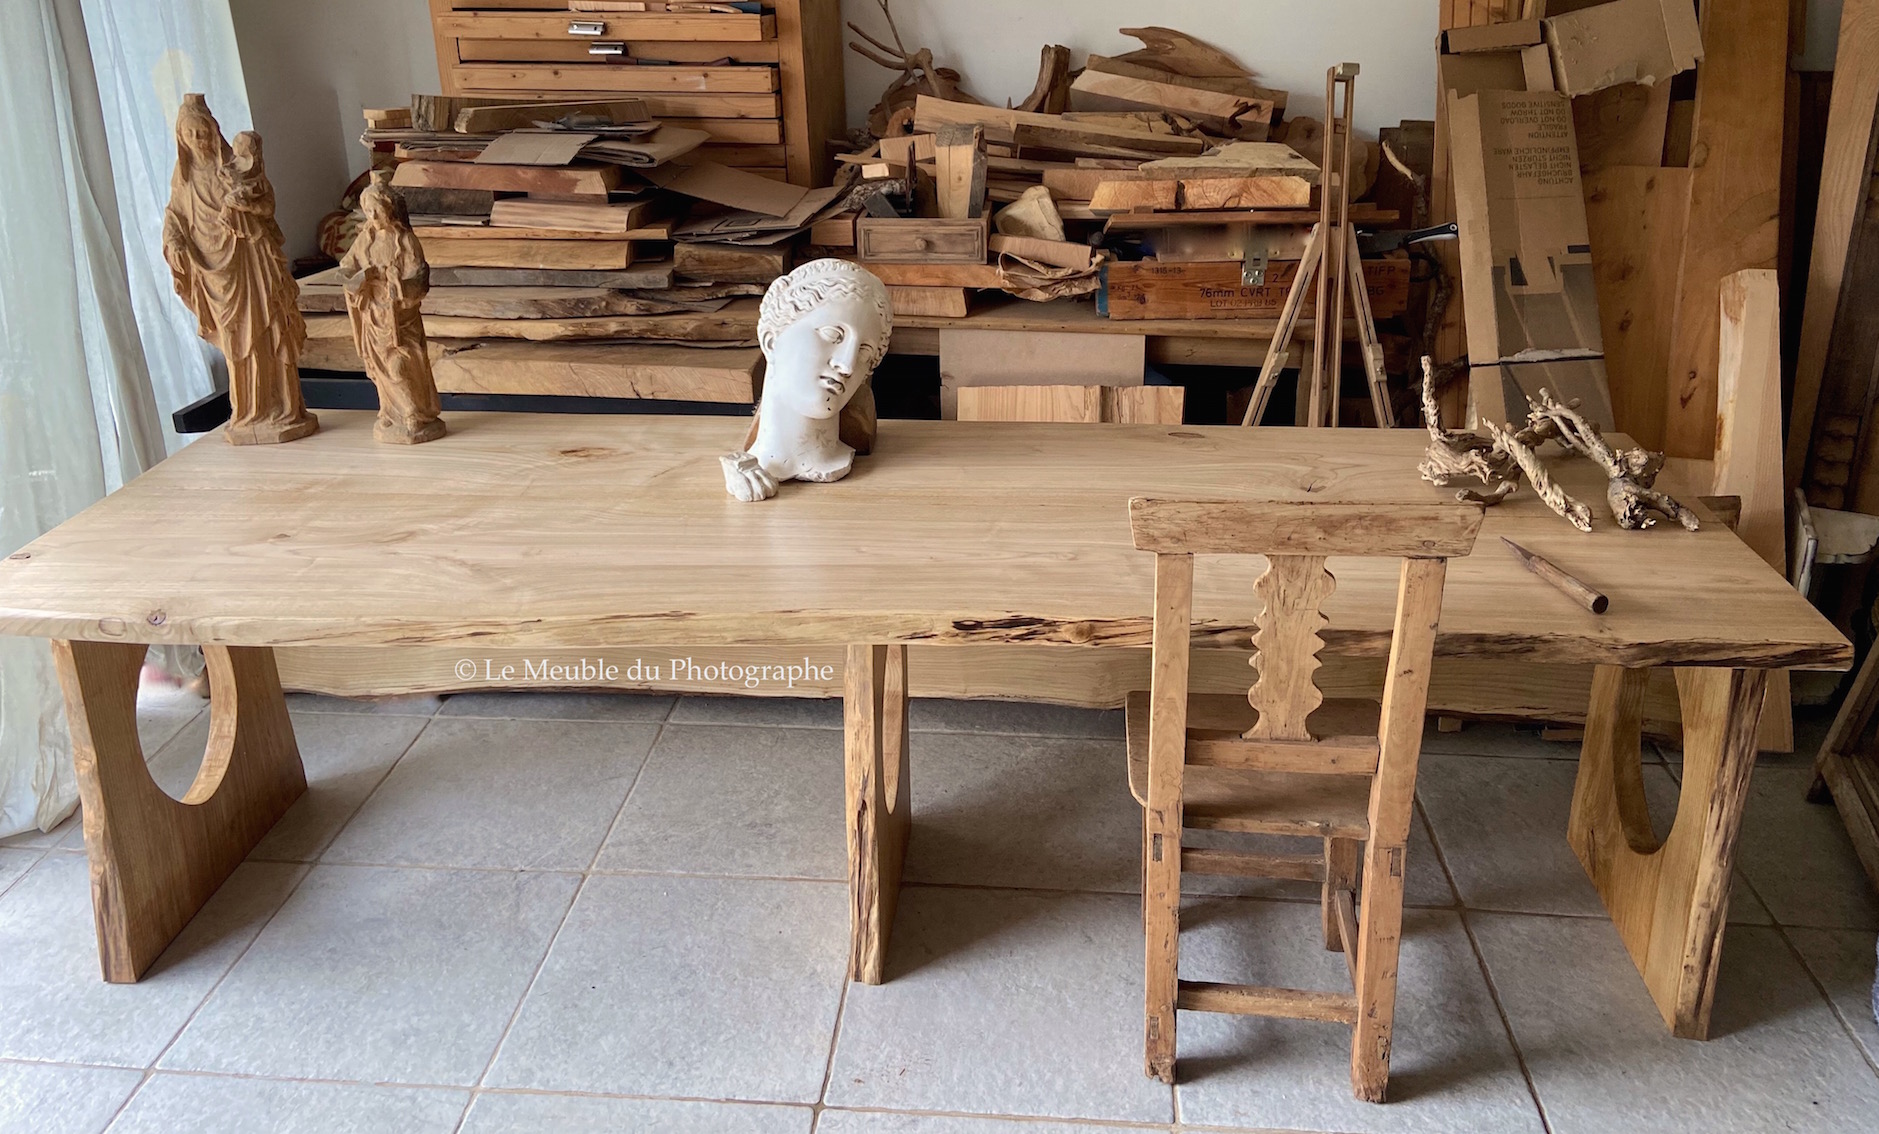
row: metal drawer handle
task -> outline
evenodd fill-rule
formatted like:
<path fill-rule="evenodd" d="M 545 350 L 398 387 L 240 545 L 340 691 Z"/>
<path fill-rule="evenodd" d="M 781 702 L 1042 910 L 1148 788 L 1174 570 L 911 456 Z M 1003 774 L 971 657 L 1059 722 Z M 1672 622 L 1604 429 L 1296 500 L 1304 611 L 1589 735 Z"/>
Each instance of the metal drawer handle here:
<path fill-rule="evenodd" d="M 626 56 L 626 43 L 619 41 L 604 41 L 591 44 L 588 49 L 588 54 L 596 56 Z"/>
<path fill-rule="evenodd" d="M 600 36 L 605 34 L 606 28 L 606 21 L 592 20 L 575 20 L 570 22 L 568 29 L 568 34 L 574 36 Z"/>

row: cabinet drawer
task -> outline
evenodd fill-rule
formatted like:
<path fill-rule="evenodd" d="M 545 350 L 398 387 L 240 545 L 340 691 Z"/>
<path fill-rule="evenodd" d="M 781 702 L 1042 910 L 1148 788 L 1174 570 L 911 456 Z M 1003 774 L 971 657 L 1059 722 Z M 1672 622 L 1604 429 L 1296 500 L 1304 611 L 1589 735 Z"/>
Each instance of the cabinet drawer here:
<path fill-rule="evenodd" d="M 608 83 L 616 68 L 536 68 L 460 67 L 453 69 L 454 89 L 462 95 L 511 97 L 518 101 L 580 97 L 611 98 L 624 90 Z M 780 117 L 780 101 L 776 94 L 701 94 L 633 91 L 634 96 L 642 99 L 655 118 L 774 119 Z"/>
<path fill-rule="evenodd" d="M 488 11 L 454 11 L 434 18 L 434 33 L 442 37 L 517 40 L 585 40 L 708 41 L 750 42 L 776 39 L 775 16 L 737 14 L 606 13 Z"/>
<path fill-rule="evenodd" d="M 959 220 L 928 218 L 883 218 L 863 217 L 857 227 L 857 255 L 859 260 L 893 263 L 985 263 L 988 257 L 989 219 Z"/>
<path fill-rule="evenodd" d="M 590 52 L 598 41 L 584 38 L 572 38 L 566 41 L 547 40 L 455 39 L 457 59 L 463 62 L 524 62 L 586 63 L 607 59 Z M 771 40 L 745 43 L 714 41 L 686 42 L 656 41 L 627 41 L 624 45 L 627 58 L 677 63 L 713 63 L 727 59 L 736 64 L 776 63 L 779 59 L 778 41 Z"/>
<path fill-rule="evenodd" d="M 777 69 L 764 66 L 702 68 L 698 67 L 615 65 L 598 64 L 502 66 L 496 65 L 460 66 L 457 70 L 459 81 L 466 87 L 482 89 L 603 90 L 637 93 L 768 94 L 777 90 Z"/>

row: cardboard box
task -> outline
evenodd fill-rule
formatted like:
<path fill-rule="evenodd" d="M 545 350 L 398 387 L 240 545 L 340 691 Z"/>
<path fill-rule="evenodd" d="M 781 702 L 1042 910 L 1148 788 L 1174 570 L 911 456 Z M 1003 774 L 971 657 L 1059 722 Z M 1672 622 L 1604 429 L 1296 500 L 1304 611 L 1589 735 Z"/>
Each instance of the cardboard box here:
<path fill-rule="evenodd" d="M 1469 355 L 1477 376 L 1490 375 L 1489 390 L 1476 392 L 1484 412 L 1502 399 L 1502 378 L 1518 389 L 1539 388 L 1519 368 L 1573 362 L 1597 362 L 1596 366 L 1551 367 L 1557 374 L 1549 388 L 1564 399 L 1581 398 L 1588 417 L 1603 428 L 1613 427 L 1611 405 L 1603 368 L 1603 347 L 1587 222 L 1570 99 L 1559 93 L 1485 90 L 1469 95 L 1450 93 L 1448 119 Z"/>
<path fill-rule="evenodd" d="M 1572 97 L 1627 83 L 1655 85 L 1695 66 L 1704 53 L 1694 6 L 1687 0 L 1613 0 L 1580 10 L 1550 17 L 1544 21 L 1546 41 L 1551 53 L 1556 89 Z"/>
<path fill-rule="evenodd" d="M 1542 43 L 1544 39 L 1544 29 L 1541 20 L 1533 19 L 1470 27 L 1451 29 L 1443 33 L 1443 50 L 1451 55 L 1522 48 Z"/>

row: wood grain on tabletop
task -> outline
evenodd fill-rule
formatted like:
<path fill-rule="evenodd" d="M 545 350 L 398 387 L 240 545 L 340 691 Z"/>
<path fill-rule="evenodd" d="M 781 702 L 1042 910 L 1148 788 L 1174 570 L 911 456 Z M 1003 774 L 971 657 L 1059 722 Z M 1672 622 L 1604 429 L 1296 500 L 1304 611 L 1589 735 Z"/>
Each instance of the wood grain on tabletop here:
<path fill-rule="evenodd" d="M 668 643 L 693 645 L 889 641 L 1147 645 L 1151 635 L 1152 556 L 1131 548 L 1127 503 L 1133 496 L 1434 503 L 1447 498 L 1415 473 L 1426 439 L 1418 432 L 1345 431 L 1328 455 L 1321 435 L 1285 429 L 882 422 L 879 447 L 845 482 L 790 486 L 776 501 L 744 505 L 726 496 L 716 458 L 736 444 L 746 425 L 729 419 L 453 414 L 448 438 L 410 452 L 374 444 L 369 412 L 332 412 L 314 438 L 260 450 L 229 447 L 211 434 L 0 565 L 0 632 L 64 638 L 259 645 L 478 643 L 535 647 Z M 1437 650 L 1445 654 L 1618 664 L 1846 665 L 1851 646 L 1780 577 L 1720 524 L 1626 534 L 1600 513 L 1594 533 L 1580 535 L 1525 493 L 1487 513 L 1481 540 L 1509 536 L 1612 596 L 1611 613 L 1594 620 L 1502 554 L 1480 554 L 1453 562 Z M 1332 559 L 1340 587 L 1326 604 L 1328 652 L 1382 653 L 1396 605 L 1396 565 Z M 1258 557 L 1202 560 L 1196 583 L 1197 643 L 1244 648 L 1251 628 Z M 1602 502 L 1603 480 L 1588 462 L 1556 461 L 1557 478 L 1583 501 Z"/>

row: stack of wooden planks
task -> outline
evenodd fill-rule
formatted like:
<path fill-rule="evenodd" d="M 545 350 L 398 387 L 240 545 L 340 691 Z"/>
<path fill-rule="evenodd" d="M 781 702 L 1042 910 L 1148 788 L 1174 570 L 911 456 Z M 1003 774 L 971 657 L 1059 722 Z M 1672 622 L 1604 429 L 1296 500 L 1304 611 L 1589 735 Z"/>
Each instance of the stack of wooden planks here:
<path fill-rule="evenodd" d="M 704 132 L 655 121 L 639 98 L 526 103 L 420 95 L 407 107 L 367 111 L 365 142 L 392 174 L 433 272 L 423 310 L 444 393 L 582 394 L 587 396 L 750 402 L 757 386 L 756 297 L 792 264 L 794 241 L 838 191 L 811 191 L 697 156 Z M 331 272 L 303 279 L 300 305 L 309 320 L 309 366 L 356 371 L 342 289 Z M 710 359 L 676 355 L 668 343 L 726 348 Z M 602 354 L 582 344 L 620 343 Z"/>

